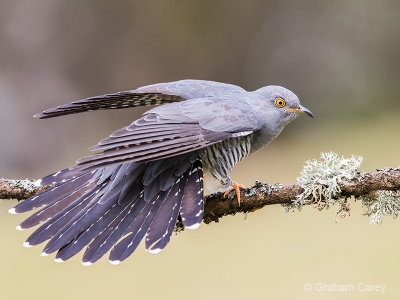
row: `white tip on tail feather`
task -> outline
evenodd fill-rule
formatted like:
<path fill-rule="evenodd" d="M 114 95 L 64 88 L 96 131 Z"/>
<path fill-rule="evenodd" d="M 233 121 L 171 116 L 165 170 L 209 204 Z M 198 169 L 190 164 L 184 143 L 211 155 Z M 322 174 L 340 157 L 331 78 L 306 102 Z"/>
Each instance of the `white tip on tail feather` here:
<path fill-rule="evenodd" d="M 34 247 L 28 243 L 30 242 L 25 242 L 24 241 L 23 246 L 27 248 L 32 247 Z"/>
<path fill-rule="evenodd" d="M 149 253 L 156 254 L 162 251 L 162 249 L 158 248 L 154 249 L 152 249 L 148 250 Z"/>
<path fill-rule="evenodd" d="M 196 229 L 202 224 L 200 223 L 196 223 L 194 224 L 189 226 L 185 226 L 185 228 L 192 230 Z"/>
<path fill-rule="evenodd" d="M 8 211 L 8 213 L 13 214 L 17 214 L 16 210 L 14 209 L 16 208 L 10 208 Z"/>

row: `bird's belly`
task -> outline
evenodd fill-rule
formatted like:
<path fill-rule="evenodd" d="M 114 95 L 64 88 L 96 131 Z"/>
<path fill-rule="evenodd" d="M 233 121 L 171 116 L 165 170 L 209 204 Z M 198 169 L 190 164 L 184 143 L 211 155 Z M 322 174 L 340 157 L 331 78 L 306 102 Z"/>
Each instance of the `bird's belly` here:
<path fill-rule="evenodd" d="M 203 179 L 205 190 L 205 194 L 211 194 L 219 192 L 225 192 L 227 188 L 227 186 L 226 185 L 221 183 L 222 182 L 213 177 L 213 175 L 209 172 L 205 171 L 203 175 Z"/>

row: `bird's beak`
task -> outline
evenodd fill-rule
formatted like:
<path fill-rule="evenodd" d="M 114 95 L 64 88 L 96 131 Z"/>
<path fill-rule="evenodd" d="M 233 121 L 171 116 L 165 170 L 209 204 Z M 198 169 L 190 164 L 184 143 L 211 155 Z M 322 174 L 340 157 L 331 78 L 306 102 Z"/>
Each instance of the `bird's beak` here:
<path fill-rule="evenodd" d="M 287 110 L 294 112 L 298 114 L 303 113 L 313 118 L 314 118 L 314 116 L 312 112 L 306 108 L 300 105 L 299 108 L 287 108 Z"/>
<path fill-rule="evenodd" d="M 303 113 L 313 118 L 314 118 L 314 116 L 312 112 L 306 108 L 300 105 L 299 110 L 299 112 Z"/>

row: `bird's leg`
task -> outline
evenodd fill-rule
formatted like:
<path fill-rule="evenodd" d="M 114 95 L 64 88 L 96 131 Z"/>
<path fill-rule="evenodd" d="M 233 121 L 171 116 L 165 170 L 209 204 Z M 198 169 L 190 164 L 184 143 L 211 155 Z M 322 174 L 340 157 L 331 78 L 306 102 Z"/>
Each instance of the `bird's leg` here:
<path fill-rule="evenodd" d="M 233 181 L 232 180 L 231 186 L 225 191 L 224 196 L 225 197 L 233 190 L 235 190 L 238 202 L 239 207 L 240 205 L 240 189 L 242 189 L 247 188 L 244 185 L 237 183 Z"/>

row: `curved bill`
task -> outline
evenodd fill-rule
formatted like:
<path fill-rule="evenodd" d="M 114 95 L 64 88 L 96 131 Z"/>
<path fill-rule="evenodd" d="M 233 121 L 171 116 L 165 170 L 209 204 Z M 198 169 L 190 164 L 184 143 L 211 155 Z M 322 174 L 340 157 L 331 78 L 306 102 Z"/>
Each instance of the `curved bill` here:
<path fill-rule="evenodd" d="M 286 109 L 289 111 L 290 111 L 294 112 L 298 114 L 303 113 L 313 118 L 314 118 L 314 116 L 312 112 L 306 108 L 300 105 L 298 108 L 292 108 L 290 107 Z"/>
<path fill-rule="evenodd" d="M 300 105 L 299 110 L 300 112 L 305 114 L 313 118 L 314 118 L 314 116 L 312 112 L 306 108 Z"/>

